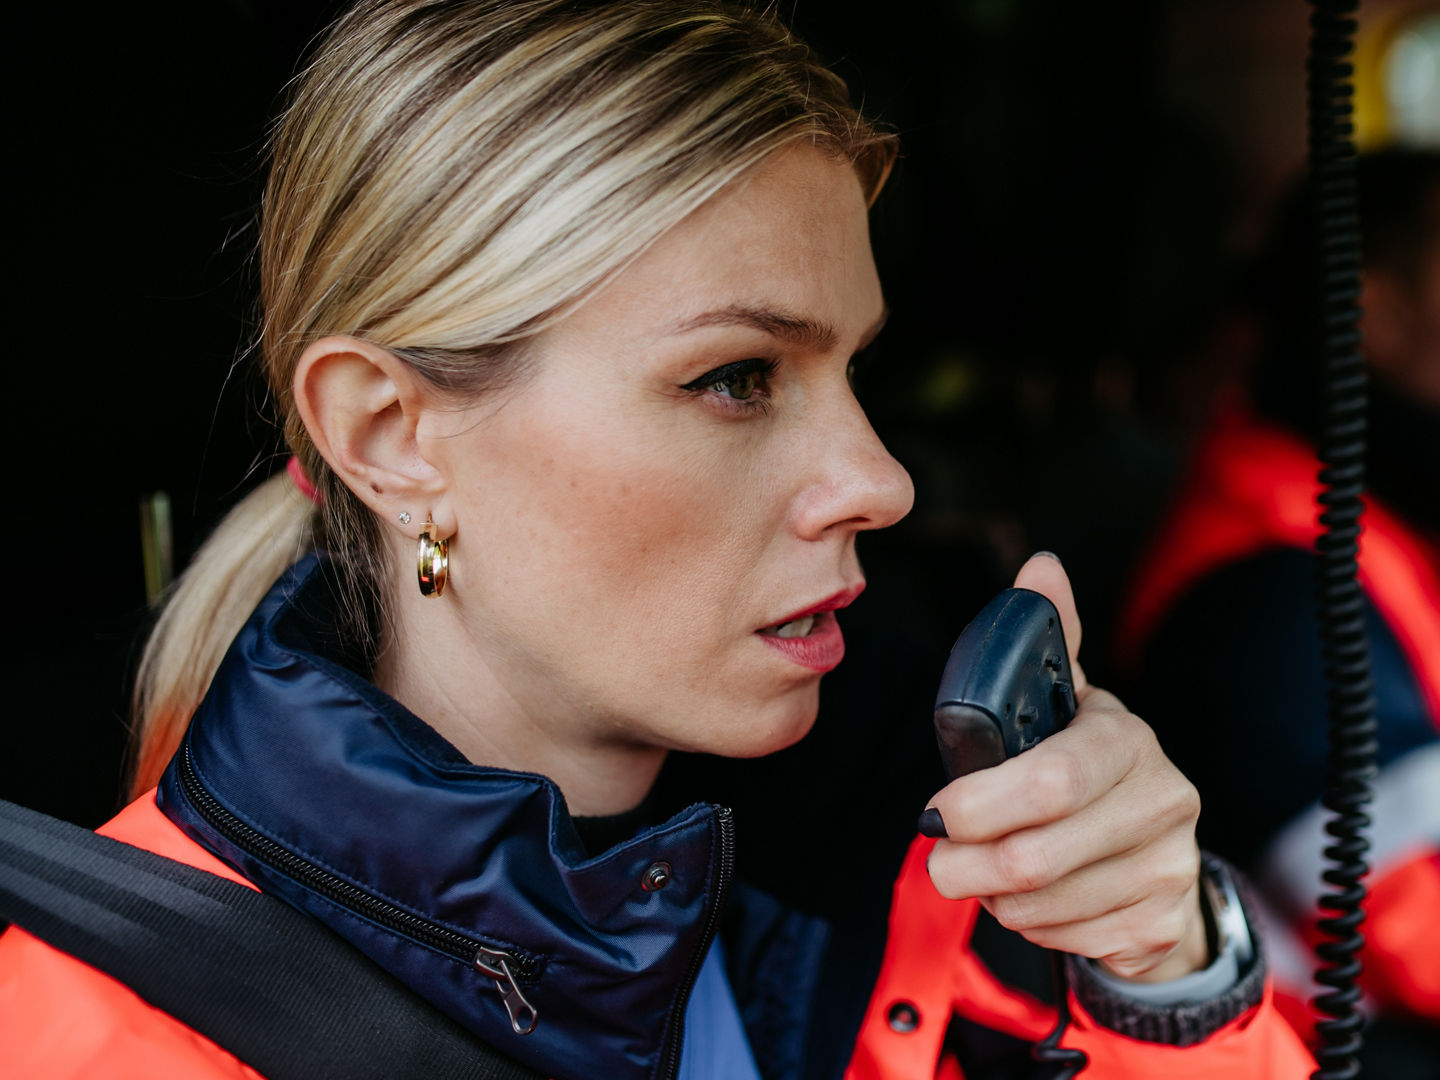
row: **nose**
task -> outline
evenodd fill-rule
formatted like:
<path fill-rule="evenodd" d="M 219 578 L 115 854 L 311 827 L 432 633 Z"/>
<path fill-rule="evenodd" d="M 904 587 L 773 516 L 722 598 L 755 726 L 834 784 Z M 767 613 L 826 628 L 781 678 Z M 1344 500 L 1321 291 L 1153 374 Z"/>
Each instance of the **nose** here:
<path fill-rule="evenodd" d="M 849 532 L 883 528 L 896 523 L 910 511 L 914 501 L 914 487 L 907 470 L 886 450 L 848 386 L 820 430 L 812 432 L 807 442 L 814 455 L 808 483 L 800 491 L 793 506 L 796 531 L 803 539 L 818 540 L 837 529 Z"/>

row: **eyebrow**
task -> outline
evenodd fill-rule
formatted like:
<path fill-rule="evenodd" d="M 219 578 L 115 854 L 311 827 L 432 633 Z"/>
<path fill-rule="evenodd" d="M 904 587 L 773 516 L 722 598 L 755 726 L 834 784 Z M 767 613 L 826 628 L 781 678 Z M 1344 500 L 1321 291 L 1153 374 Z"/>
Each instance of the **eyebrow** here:
<path fill-rule="evenodd" d="M 731 305 L 683 321 L 672 330 L 672 334 L 682 334 L 714 326 L 743 326 L 753 328 L 799 347 L 823 352 L 834 348 L 838 340 L 838 335 L 834 327 L 830 324 L 776 309 L 742 305 Z M 874 339 L 888 318 L 890 309 L 886 305 L 876 321 L 862 336 L 858 347 L 862 349 Z"/>

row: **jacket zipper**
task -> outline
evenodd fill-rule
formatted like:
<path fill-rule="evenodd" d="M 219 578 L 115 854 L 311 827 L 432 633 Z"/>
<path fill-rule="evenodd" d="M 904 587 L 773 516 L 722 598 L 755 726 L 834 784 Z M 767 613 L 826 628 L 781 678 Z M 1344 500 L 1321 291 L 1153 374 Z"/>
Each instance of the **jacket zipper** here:
<path fill-rule="evenodd" d="M 464 963 L 493 980 L 511 1021 L 512 1029 L 521 1036 L 532 1032 L 539 1014 L 520 989 L 518 982 L 533 980 L 539 967 L 531 957 L 486 946 L 482 942 L 420 917 L 363 890 L 309 862 L 252 828 L 221 805 L 202 784 L 194 767 L 190 746 L 184 743 L 177 761 L 181 790 L 203 819 L 226 839 L 255 858 L 343 908 Z"/>
<path fill-rule="evenodd" d="M 678 1072 L 685 1025 L 685 1013 L 693 986 L 712 943 L 724 909 L 734 871 L 734 828 L 732 811 L 727 807 L 715 805 L 719 841 L 718 862 L 714 899 L 707 918 L 699 948 L 693 957 L 681 983 L 674 1013 L 675 1021 L 662 1049 L 658 1080 L 673 1080 Z"/>

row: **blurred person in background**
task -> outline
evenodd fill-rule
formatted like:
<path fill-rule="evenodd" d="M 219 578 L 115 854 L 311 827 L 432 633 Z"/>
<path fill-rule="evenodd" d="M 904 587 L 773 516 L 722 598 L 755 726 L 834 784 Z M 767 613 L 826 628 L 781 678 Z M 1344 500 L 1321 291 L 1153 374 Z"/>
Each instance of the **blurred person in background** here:
<path fill-rule="evenodd" d="M 1316 505 L 1321 384 L 1308 190 L 1303 186 L 1290 197 L 1252 279 L 1252 309 L 1259 347 L 1248 393 L 1225 401 L 1140 572 L 1122 626 L 1118 651 L 1134 685 L 1129 700 L 1152 721 L 1165 748 L 1202 791 L 1201 841 L 1252 871 L 1279 919 L 1274 938 L 1288 1015 L 1309 1036 L 1312 957 L 1303 948 L 1313 937 L 1327 813 L 1316 800 L 1324 784 L 1328 743 L 1321 651 L 1316 631 Z M 1393 1068 L 1434 1068 L 1440 1061 L 1440 656 L 1440 150 L 1389 149 L 1362 156 L 1357 164 L 1364 265 L 1362 347 L 1371 375 L 1367 499 L 1359 561 L 1378 715 L 1379 775 L 1375 778 L 1363 987 L 1400 1053 Z"/>

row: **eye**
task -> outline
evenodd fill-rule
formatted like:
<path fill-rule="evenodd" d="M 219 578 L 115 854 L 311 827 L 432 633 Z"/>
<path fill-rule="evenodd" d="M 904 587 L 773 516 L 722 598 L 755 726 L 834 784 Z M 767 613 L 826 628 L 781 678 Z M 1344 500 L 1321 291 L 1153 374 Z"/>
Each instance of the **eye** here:
<path fill-rule="evenodd" d="M 758 382 L 758 372 L 744 372 L 730 375 L 723 379 L 711 384 L 708 388 L 713 391 L 726 394 L 731 397 L 740 400 L 748 400 L 753 396 Z"/>
<path fill-rule="evenodd" d="M 775 361 L 758 358 L 751 358 L 717 368 L 682 387 L 688 392 L 713 394 L 747 408 L 762 408 L 768 401 L 768 385 L 778 365 Z"/>

